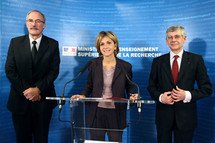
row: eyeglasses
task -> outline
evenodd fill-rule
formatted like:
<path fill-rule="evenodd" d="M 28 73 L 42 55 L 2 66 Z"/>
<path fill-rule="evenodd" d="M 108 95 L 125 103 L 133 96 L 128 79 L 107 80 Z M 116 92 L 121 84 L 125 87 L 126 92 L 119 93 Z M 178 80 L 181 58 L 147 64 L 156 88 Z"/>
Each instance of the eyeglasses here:
<path fill-rule="evenodd" d="M 167 40 L 173 40 L 174 37 L 176 39 L 174 40 L 178 40 L 182 37 L 184 36 L 181 35 L 175 35 L 173 36 L 167 36 Z"/>
<path fill-rule="evenodd" d="M 44 23 L 44 21 L 39 20 L 41 19 L 32 20 L 34 19 L 29 19 L 25 21 L 27 21 L 27 22 L 32 24 L 32 23 L 36 22 L 34 23 L 41 24 L 39 23 Z"/>

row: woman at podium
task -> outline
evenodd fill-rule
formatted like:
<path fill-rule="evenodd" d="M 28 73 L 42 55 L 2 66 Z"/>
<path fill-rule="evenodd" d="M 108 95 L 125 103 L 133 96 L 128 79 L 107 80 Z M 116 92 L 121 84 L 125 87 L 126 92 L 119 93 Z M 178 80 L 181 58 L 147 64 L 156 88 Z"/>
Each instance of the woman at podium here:
<path fill-rule="evenodd" d="M 128 81 L 126 77 L 127 76 L 132 80 L 132 65 L 124 60 L 117 58 L 117 54 L 119 53 L 119 43 L 117 38 L 113 31 L 101 31 L 96 38 L 95 45 L 100 57 L 92 59 L 88 69 L 88 74 L 87 81 L 85 85 L 83 90 L 80 95 L 73 95 L 72 98 L 83 98 L 88 97 L 109 99 L 120 98 L 128 98 L 131 100 L 135 100 L 138 96 L 135 92 L 135 86 Z M 105 134 L 107 134 L 109 141 L 113 141 L 122 142 L 122 131 L 126 126 L 126 104 L 122 103 L 106 102 L 90 102 L 87 118 L 87 122 L 91 128 L 97 128 L 105 130 L 90 130 L 90 134 L 91 140 L 105 141 Z M 133 94 L 135 96 L 129 96 Z M 113 130 L 116 129 L 116 131 Z"/>

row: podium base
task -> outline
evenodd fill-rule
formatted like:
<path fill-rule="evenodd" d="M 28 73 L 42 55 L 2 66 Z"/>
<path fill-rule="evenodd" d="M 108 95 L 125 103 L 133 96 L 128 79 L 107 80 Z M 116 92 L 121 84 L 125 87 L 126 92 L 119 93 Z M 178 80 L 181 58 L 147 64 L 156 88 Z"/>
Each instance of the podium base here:
<path fill-rule="evenodd" d="M 85 142 L 83 143 L 108 143 L 106 142 L 111 143 L 118 143 L 120 142 L 115 142 L 103 141 L 90 140 L 85 140 Z"/>

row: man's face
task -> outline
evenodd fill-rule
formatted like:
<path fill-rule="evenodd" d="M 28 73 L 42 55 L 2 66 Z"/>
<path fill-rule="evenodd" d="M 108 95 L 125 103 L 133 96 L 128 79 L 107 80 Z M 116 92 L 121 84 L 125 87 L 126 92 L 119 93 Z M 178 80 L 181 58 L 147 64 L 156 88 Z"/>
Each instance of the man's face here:
<path fill-rule="evenodd" d="M 170 32 L 167 33 L 166 44 L 168 45 L 172 52 L 177 53 L 178 53 L 183 49 L 183 45 L 186 41 L 186 37 L 184 37 L 183 38 L 182 33 L 179 29 L 178 31 Z"/>
<path fill-rule="evenodd" d="M 39 38 L 42 34 L 42 32 L 46 25 L 44 22 L 43 16 L 40 13 L 36 12 L 31 12 L 27 17 L 26 21 L 26 25 L 30 35 L 33 39 L 35 38 Z"/>

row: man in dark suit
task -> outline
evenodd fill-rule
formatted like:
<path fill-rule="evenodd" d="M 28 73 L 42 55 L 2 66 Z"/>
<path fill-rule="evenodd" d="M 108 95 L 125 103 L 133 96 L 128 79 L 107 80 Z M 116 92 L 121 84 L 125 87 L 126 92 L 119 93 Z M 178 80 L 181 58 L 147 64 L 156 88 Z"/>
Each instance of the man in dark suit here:
<path fill-rule="evenodd" d="M 154 59 L 152 64 L 149 82 L 148 89 L 152 98 L 157 101 L 156 108 L 156 115 L 157 135 L 158 143 L 172 143 L 172 133 L 174 133 L 174 143 L 192 143 L 193 134 L 195 129 L 197 125 L 197 113 L 196 102 L 197 100 L 212 95 L 212 89 L 210 80 L 207 74 L 207 71 L 202 57 L 198 55 L 184 51 L 183 49 L 183 45 L 186 41 L 186 36 L 185 29 L 182 27 L 177 25 L 171 27 L 167 29 L 166 34 L 166 43 L 170 49 L 170 53 L 166 54 Z M 195 82 L 197 81 L 198 89 L 194 89 Z"/>
<path fill-rule="evenodd" d="M 5 67 L 7 77 L 11 83 L 11 88 L 8 102 L 7 107 L 12 113 L 12 117 L 15 130 L 17 143 L 32 143 L 32 134 L 34 137 L 34 143 L 48 143 L 48 138 L 49 124 L 51 119 L 52 113 L 53 108 L 58 104 L 53 101 L 49 101 L 45 100 L 45 97 L 50 96 L 56 96 L 54 86 L 54 82 L 57 77 L 59 73 L 59 66 L 60 62 L 58 42 L 55 40 L 50 38 L 43 35 L 42 32 L 46 25 L 45 22 L 45 16 L 40 12 L 36 10 L 28 12 L 26 19 L 26 25 L 30 34 L 24 36 L 18 37 L 12 39 L 9 47 L 7 59 Z"/>

